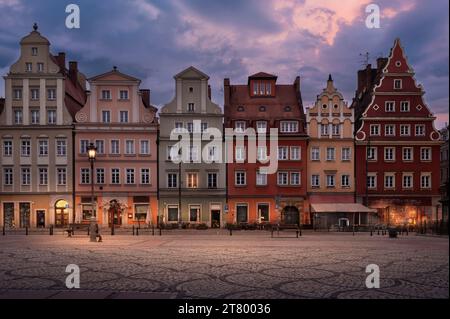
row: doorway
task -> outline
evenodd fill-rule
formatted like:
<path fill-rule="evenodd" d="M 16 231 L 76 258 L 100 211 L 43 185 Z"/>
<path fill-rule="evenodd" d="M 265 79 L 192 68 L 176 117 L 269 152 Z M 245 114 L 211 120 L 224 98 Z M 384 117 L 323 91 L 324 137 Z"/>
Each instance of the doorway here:
<path fill-rule="evenodd" d="M 36 227 L 39 228 L 45 228 L 45 210 L 37 210 L 36 213 Z"/>
<path fill-rule="evenodd" d="M 211 228 L 219 228 L 221 227 L 220 218 L 221 213 L 220 210 L 211 210 Z"/>
<path fill-rule="evenodd" d="M 121 226 L 122 224 L 122 208 L 120 204 L 117 200 L 112 200 L 109 205 L 108 216 L 108 223 L 110 228 L 112 226 L 112 222 L 113 220 L 114 226 Z"/>
<path fill-rule="evenodd" d="M 55 205 L 55 227 L 60 228 L 61 228 L 65 227 L 69 225 L 69 214 L 68 209 L 69 205 L 67 201 L 63 200 L 59 200 Z"/>
<path fill-rule="evenodd" d="M 299 217 L 299 210 L 294 206 L 286 206 L 283 210 L 281 216 L 282 223 L 286 224 L 299 225 L 300 218 Z"/>

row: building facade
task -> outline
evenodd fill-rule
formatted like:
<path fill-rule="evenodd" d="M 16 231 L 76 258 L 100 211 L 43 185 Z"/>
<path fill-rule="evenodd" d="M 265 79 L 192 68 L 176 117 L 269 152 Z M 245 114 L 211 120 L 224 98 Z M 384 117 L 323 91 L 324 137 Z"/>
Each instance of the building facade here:
<path fill-rule="evenodd" d="M 440 180 L 441 208 L 441 212 L 438 217 L 438 219 L 448 222 L 449 202 L 449 140 L 449 126 L 447 125 L 442 129 L 440 131 L 442 143 L 440 153 Z"/>
<path fill-rule="evenodd" d="M 208 85 L 209 76 L 193 67 L 189 67 L 175 76 L 175 98 L 161 109 L 160 116 L 159 159 L 159 204 L 160 222 L 167 224 L 187 224 L 191 227 L 200 224 L 205 224 L 212 227 L 222 227 L 225 214 L 225 167 L 222 150 L 223 146 L 223 113 L 219 106 L 211 101 L 211 91 Z M 189 144 L 183 149 L 178 146 L 178 141 L 180 137 L 187 138 Z M 215 143 L 210 137 L 209 132 L 220 135 Z M 183 161 L 178 161 L 179 153 Z"/>
<path fill-rule="evenodd" d="M 434 127 L 435 118 L 427 106 L 423 98 L 424 92 L 422 87 L 416 83 L 413 70 L 408 63 L 404 50 L 397 38 L 388 59 L 379 59 L 377 69 L 368 66 L 367 70 L 359 73 L 359 89 L 353 105 L 361 115 L 356 134 L 356 189 L 358 202 L 367 204 L 372 208 L 378 209 L 381 222 L 388 224 L 417 224 L 435 220 L 439 198 L 440 172 L 437 163 L 440 153 L 440 134 Z"/>
<path fill-rule="evenodd" d="M 62 227 L 70 222 L 74 217 L 73 184 L 72 174 L 73 164 L 73 117 L 85 102 L 85 77 L 78 71 L 76 62 L 69 62 L 69 69 L 66 69 L 64 52 L 55 57 L 51 54 L 49 41 L 38 32 L 36 24 L 33 31 L 21 40 L 20 57 L 10 68 L 9 72 L 5 77 L 5 104 L 0 117 L 0 134 L 2 149 L 1 163 L 0 216 L 0 224 L 10 228 L 38 227 L 43 228 L 51 225 Z"/>
<path fill-rule="evenodd" d="M 305 130 L 305 118 L 300 89 L 300 78 L 298 77 L 293 84 L 277 84 L 277 76 L 262 72 L 248 77 L 248 84 L 238 85 L 231 85 L 229 79 L 224 79 L 224 94 L 225 128 L 235 129 L 232 136 L 226 135 L 226 140 L 231 142 L 232 161 L 227 163 L 227 197 L 229 213 L 227 219 L 227 223 L 251 223 L 278 222 L 290 224 L 307 224 L 311 223 L 306 207 L 307 173 L 306 169 L 307 137 Z M 255 154 L 251 154 L 249 144 L 256 141 L 247 135 L 252 128 L 258 135 L 258 139 L 262 136 L 266 137 L 267 143 L 257 146 Z M 266 166 L 265 162 L 272 154 L 277 162 L 277 171 L 273 174 L 265 174 L 259 168 Z M 273 141 L 270 136 L 270 129 L 277 129 L 278 146 L 272 147 Z M 238 144 L 234 135 L 243 135 L 244 141 L 242 145 Z M 257 161 L 249 160 L 253 155 Z"/>
<path fill-rule="evenodd" d="M 156 223 L 158 211 L 157 194 L 157 147 L 158 119 L 156 115 L 157 109 L 150 104 L 150 90 L 140 90 L 140 80 L 120 72 L 116 67 L 111 71 L 89 79 L 90 89 L 87 94 L 87 103 L 76 115 L 75 134 L 75 190 L 76 194 L 75 205 L 76 214 L 75 221 L 79 223 L 89 222 L 92 214 L 91 191 L 91 178 L 94 178 L 95 210 L 97 219 L 100 225 L 111 226 L 113 221 L 115 226 L 139 224 L 143 223 L 147 224 Z M 90 163 L 87 154 L 87 148 L 92 143 L 97 147 L 97 154 L 94 166 L 94 176 L 91 176 Z"/>

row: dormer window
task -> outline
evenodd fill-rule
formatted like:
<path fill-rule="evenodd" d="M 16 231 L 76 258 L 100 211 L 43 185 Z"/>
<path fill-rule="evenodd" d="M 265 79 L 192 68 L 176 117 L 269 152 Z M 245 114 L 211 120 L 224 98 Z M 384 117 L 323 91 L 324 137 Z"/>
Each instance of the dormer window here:
<path fill-rule="evenodd" d="M 282 121 L 281 124 L 281 133 L 297 133 L 298 131 L 298 122 L 296 121 Z"/>
<path fill-rule="evenodd" d="M 38 54 L 38 48 L 36 47 L 32 47 L 32 56 L 37 56 Z"/>
<path fill-rule="evenodd" d="M 252 90 L 253 91 L 253 95 L 262 96 L 268 96 L 272 95 L 272 82 L 270 81 L 253 81 Z"/>

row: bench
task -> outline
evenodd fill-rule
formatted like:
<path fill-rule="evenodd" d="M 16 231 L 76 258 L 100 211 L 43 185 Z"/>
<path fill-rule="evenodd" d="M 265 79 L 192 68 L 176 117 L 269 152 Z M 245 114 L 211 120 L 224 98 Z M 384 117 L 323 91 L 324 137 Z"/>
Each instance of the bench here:
<path fill-rule="evenodd" d="M 276 230 L 277 232 L 278 237 L 280 233 L 280 230 L 295 230 L 296 234 L 296 238 L 300 238 L 298 237 L 301 236 L 301 228 L 296 224 L 275 224 L 277 225 L 272 225 L 271 230 L 271 236 L 273 239 L 274 235 L 274 231 Z"/>
<path fill-rule="evenodd" d="M 75 230 L 80 231 L 82 230 L 87 231 L 87 232 L 89 236 L 90 224 L 70 224 L 68 229 L 65 229 L 64 232 L 67 232 L 68 236 L 69 237 L 73 237 L 71 236 L 75 235 Z"/>

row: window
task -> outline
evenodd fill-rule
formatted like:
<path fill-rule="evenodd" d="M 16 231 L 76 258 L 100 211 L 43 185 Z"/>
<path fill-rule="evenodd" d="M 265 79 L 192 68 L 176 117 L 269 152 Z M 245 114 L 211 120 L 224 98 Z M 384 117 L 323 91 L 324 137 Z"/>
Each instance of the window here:
<path fill-rule="evenodd" d="M 278 149 L 278 160 L 288 160 L 288 147 L 284 146 L 279 146 Z"/>
<path fill-rule="evenodd" d="M 384 187 L 387 189 L 394 189 L 395 187 L 395 175 L 393 174 L 386 174 L 384 180 Z"/>
<path fill-rule="evenodd" d="M 34 100 L 39 100 L 39 89 L 31 89 L 31 99 Z"/>
<path fill-rule="evenodd" d="M 431 188 L 431 175 L 427 174 L 422 174 L 421 177 L 421 188 L 425 188 L 426 189 Z"/>
<path fill-rule="evenodd" d="M 148 168 L 142 168 L 141 171 L 141 184 L 144 185 L 149 185 L 150 183 L 150 169 Z"/>
<path fill-rule="evenodd" d="M 175 125 L 175 132 L 180 133 L 184 130 L 183 129 L 184 126 L 182 122 L 176 122 Z"/>
<path fill-rule="evenodd" d="M 291 147 L 290 150 L 290 160 L 300 160 L 301 158 L 301 152 L 300 147 Z"/>
<path fill-rule="evenodd" d="M 109 90 L 102 90 L 102 100 L 109 100 L 113 99 L 111 97 L 111 91 Z"/>
<path fill-rule="evenodd" d="M 37 56 L 38 54 L 38 48 L 36 47 L 32 47 L 32 56 Z"/>
<path fill-rule="evenodd" d="M 400 125 L 400 135 L 403 136 L 409 136 L 410 134 L 410 125 Z"/>
<path fill-rule="evenodd" d="M 248 208 L 247 204 L 240 204 L 236 205 L 236 219 L 237 223 L 246 223 L 248 220 Z"/>
<path fill-rule="evenodd" d="M 431 148 L 421 148 L 421 161 L 431 161 Z"/>
<path fill-rule="evenodd" d="M 208 129 L 208 123 L 206 123 L 202 122 L 201 125 L 201 131 L 202 133 L 207 131 Z"/>
<path fill-rule="evenodd" d="M 296 121 L 282 121 L 281 124 L 281 133 L 294 133 L 298 132 L 298 122 Z"/>
<path fill-rule="evenodd" d="M 376 136 L 380 135 L 380 125 L 376 124 L 377 125 L 370 125 L 370 136 Z"/>
<path fill-rule="evenodd" d="M 400 111 L 403 112 L 409 112 L 410 110 L 410 105 L 409 101 L 402 101 L 400 104 Z"/>
<path fill-rule="evenodd" d="M 31 141 L 29 140 L 22 140 L 21 143 L 21 156 L 23 157 L 27 157 L 31 156 Z"/>
<path fill-rule="evenodd" d="M 105 123 L 110 123 L 111 121 L 111 112 L 108 110 L 103 110 L 102 113 L 102 122 Z"/>
<path fill-rule="evenodd" d="M 335 187 L 335 175 L 329 174 L 330 175 L 326 175 L 327 185 L 327 187 L 331 188 Z"/>
<path fill-rule="evenodd" d="M 22 98 L 22 89 L 14 89 L 13 92 L 13 99 L 16 100 L 21 100 Z"/>
<path fill-rule="evenodd" d="M 105 184 L 105 169 L 103 168 L 97 168 L 96 171 L 96 184 Z"/>
<path fill-rule="evenodd" d="M 56 110 L 47 110 L 47 123 L 50 125 L 56 124 Z"/>
<path fill-rule="evenodd" d="M 50 100 L 56 100 L 56 89 L 55 89 L 51 88 L 53 89 L 48 89 L 47 92 L 47 99 Z"/>
<path fill-rule="evenodd" d="M 148 140 L 141 140 L 140 143 L 140 154 L 143 155 L 149 155 L 150 153 L 150 145 Z"/>
<path fill-rule="evenodd" d="M 412 174 L 404 174 L 403 177 L 403 188 L 412 188 L 413 186 L 413 178 Z"/>
<path fill-rule="evenodd" d="M 178 175 L 174 173 L 169 173 L 167 176 L 168 184 L 168 188 L 177 188 L 178 182 L 177 183 Z"/>
<path fill-rule="evenodd" d="M 395 79 L 394 82 L 394 89 L 402 89 L 402 80 L 400 79 Z"/>
<path fill-rule="evenodd" d="M 10 140 L 7 140 L 3 141 L 3 153 L 4 157 L 11 157 L 13 153 L 13 142 Z"/>
<path fill-rule="evenodd" d="M 126 90 L 120 90 L 119 95 L 119 99 L 122 100 L 128 100 L 129 98 L 128 91 Z"/>
<path fill-rule="evenodd" d="M 245 149 L 245 147 L 241 146 L 236 146 L 235 151 L 235 160 L 239 162 L 241 162 L 245 161 L 246 154 Z"/>
<path fill-rule="evenodd" d="M 14 110 L 14 123 L 17 125 L 19 125 L 23 123 L 23 114 L 22 110 Z"/>
<path fill-rule="evenodd" d="M 343 148 L 342 149 L 342 155 L 341 157 L 342 161 L 350 161 L 351 159 L 351 148 L 345 147 Z"/>
<path fill-rule="evenodd" d="M 324 136 L 328 136 L 329 134 L 329 125 L 327 124 L 320 124 L 321 130 L 321 135 Z"/>
<path fill-rule="evenodd" d="M 40 123 L 40 111 L 38 110 L 31 110 L 31 124 L 34 124 L 35 125 Z"/>
<path fill-rule="evenodd" d="M 288 173 L 286 172 L 278 172 L 278 175 L 277 184 L 281 186 L 285 186 L 288 185 Z"/>
<path fill-rule="evenodd" d="M 218 160 L 218 154 L 217 147 L 215 146 L 208 146 L 208 161 L 211 162 L 217 162 Z"/>
<path fill-rule="evenodd" d="M 384 149 L 384 160 L 387 161 L 395 161 L 395 148 L 391 147 L 387 147 L 385 148 Z"/>
<path fill-rule="evenodd" d="M 30 186 L 31 184 L 31 169 L 27 167 L 28 168 L 22 168 L 21 171 L 21 185 L 24 186 Z"/>
<path fill-rule="evenodd" d="M 260 106 L 259 108 L 259 112 L 266 112 L 266 107 L 264 106 Z"/>
<path fill-rule="evenodd" d="M 389 124 L 390 125 L 385 125 L 385 135 L 388 136 L 395 136 L 395 125 Z"/>
<path fill-rule="evenodd" d="M 258 121 L 257 124 L 257 133 L 263 134 L 267 133 L 267 122 L 263 121 Z"/>
<path fill-rule="evenodd" d="M 298 172 L 291 172 L 290 175 L 290 184 L 296 186 L 300 185 L 300 173 Z"/>
<path fill-rule="evenodd" d="M 340 124 L 332 124 L 332 135 L 337 136 L 341 135 L 340 134 Z"/>
<path fill-rule="evenodd" d="M 314 187 L 320 187 L 320 176 L 318 175 L 312 175 L 311 178 L 311 186 Z"/>
<path fill-rule="evenodd" d="M 26 63 L 26 72 L 32 72 L 32 63 Z"/>
<path fill-rule="evenodd" d="M 187 176 L 187 188 L 198 188 L 198 174 L 196 173 L 188 173 Z"/>
<path fill-rule="evenodd" d="M 39 184 L 40 186 L 44 186 L 48 185 L 48 168 L 39 168 Z"/>
<path fill-rule="evenodd" d="M 65 186 L 67 183 L 67 172 L 66 168 L 57 168 L 57 185 L 61 186 Z"/>
<path fill-rule="evenodd" d="M 126 184 L 135 184 L 135 169 L 126 169 Z"/>
<path fill-rule="evenodd" d="M 118 140 L 111 140 L 111 149 L 110 153 L 113 155 L 119 155 L 120 153 L 120 141 Z"/>
<path fill-rule="evenodd" d="M 244 172 L 236 172 L 235 175 L 235 185 L 238 186 L 242 186 L 246 185 L 246 173 Z"/>
<path fill-rule="evenodd" d="M 39 143 L 39 156 L 42 157 L 47 157 L 48 155 L 48 140 L 40 140 Z"/>
<path fill-rule="evenodd" d="M 350 187 L 350 175 L 342 175 L 341 178 L 341 187 L 345 188 Z"/>
<path fill-rule="evenodd" d="M 404 149 L 403 147 L 403 161 L 413 161 L 413 148 L 409 147 L 405 147 Z"/>
<path fill-rule="evenodd" d="M 195 112 L 195 104 L 193 103 L 188 103 L 188 112 Z"/>
<path fill-rule="evenodd" d="M 144 221 L 148 218 L 147 217 L 149 210 L 149 205 L 147 204 L 135 204 L 135 212 L 134 217 L 135 215 L 135 220 L 140 221 Z"/>
<path fill-rule="evenodd" d="M 207 180 L 207 184 L 209 189 L 216 189 L 218 186 L 218 174 L 216 173 L 208 173 Z"/>
<path fill-rule="evenodd" d="M 178 206 L 173 205 L 169 205 L 167 209 L 168 211 L 168 221 L 170 222 L 174 222 L 178 221 L 178 214 L 179 216 L 178 210 Z"/>
<path fill-rule="evenodd" d="M 167 147 L 167 160 L 172 160 L 174 161 L 178 159 L 181 154 L 180 153 L 181 149 L 177 146 L 172 145 Z"/>
<path fill-rule="evenodd" d="M 4 168 L 4 185 L 7 186 L 12 186 L 13 184 L 13 169 L 11 168 Z"/>
<path fill-rule="evenodd" d="M 415 135 L 418 136 L 425 136 L 425 125 L 416 125 L 415 128 Z"/>
<path fill-rule="evenodd" d="M 191 146 L 190 149 L 189 156 L 189 160 L 192 162 L 198 162 L 199 160 L 199 156 L 198 147 L 196 146 Z"/>
<path fill-rule="evenodd" d="M 112 168 L 114 169 L 111 169 L 111 183 L 114 184 L 120 184 L 120 169 L 116 168 Z"/>
<path fill-rule="evenodd" d="M 388 112 L 395 112 L 395 102 L 390 101 L 386 101 L 388 102 L 385 102 L 385 111 Z"/>
<path fill-rule="evenodd" d="M 376 161 L 377 159 L 377 148 L 375 147 L 370 147 L 368 148 L 367 149 L 367 160 Z"/>
<path fill-rule="evenodd" d="M 246 122 L 244 121 L 239 121 L 235 122 L 235 131 L 238 133 L 243 133 L 246 129 Z"/>
<path fill-rule="evenodd" d="M 269 204 L 258 204 L 258 212 L 259 222 L 268 222 L 270 221 L 269 214 Z"/>
<path fill-rule="evenodd" d="M 81 168 L 81 173 L 80 177 L 81 184 L 90 184 L 90 169 L 88 168 Z"/>
<path fill-rule="evenodd" d="M 196 205 L 190 205 L 189 208 L 189 221 L 194 223 L 199 221 L 200 217 L 200 206 Z"/>
<path fill-rule="evenodd" d="M 135 153 L 135 149 L 134 140 L 126 140 L 126 146 L 125 153 L 128 155 L 134 155 Z"/>
<path fill-rule="evenodd" d="M 128 111 L 120 111 L 119 116 L 120 114 L 120 123 L 128 123 Z"/>
<path fill-rule="evenodd" d="M 320 161 L 320 151 L 319 147 L 313 147 L 311 150 L 311 160 L 314 161 Z"/>
<path fill-rule="evenodd" d="M 335 148 L 329 147 L 327 149 L 327 161 L 334 161 L 335 159 Z"/>
<path fill-rule="evenodd" d="M 262 174 L 264 173 L 257 172 L 256 175 L 256 185 L 259 186 L 266 186 L 267 184 L 267 174 Z"/>
<path fill-rule="evenodd" d="M 261 162 L 263 162 L 267 160 L 267 147 L 265 146 L 258 146 L 257 149 L 257 160 Z"/>
<path fill-rule="evenodd" d="M 187 123 L 187 130 L 189 133 L 193 133 L 194 129 L 194 126 L 192 122 L 188 122 L 190 123 Z"/>
<path fill-rule="evenodd" d="M 376 175 L 369 173 L 367 177 L 367 187 L 370 189 L 375 189 L 377 187 L 376 184 Z"/>
<path fill-rule="evenodd" d="M 189 93 L 193 93 L 194 91 L 193 87 L 190 87 L 189 89 Z"/>
<path fill-rule="evenodd" d="M 80 154 L 86 154 L 87 156 L 87 152 L 89 144 L 89 140 L 80 140 Z"/>
<path fill-rule="evenodd" d="M 38 72 L 43 72 L 44 70 L 44 64 L 42 63 L 37 63 L 38 68 Z"/>
<path fill-rule="evenodd" d="M 95 143 L 97 150 L 97 154 L 101 155 L 104 154 L 105 154 L 104 141 L 102 140 L 96 140 Z"/>

